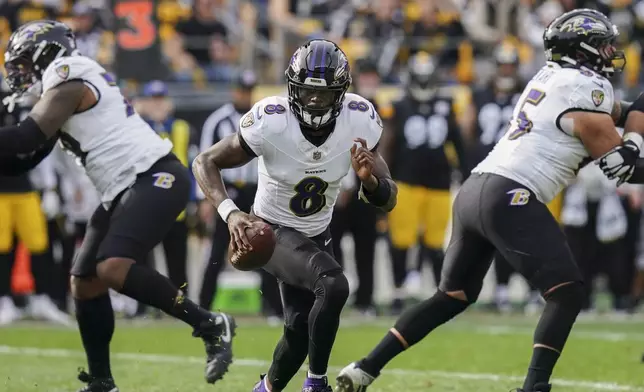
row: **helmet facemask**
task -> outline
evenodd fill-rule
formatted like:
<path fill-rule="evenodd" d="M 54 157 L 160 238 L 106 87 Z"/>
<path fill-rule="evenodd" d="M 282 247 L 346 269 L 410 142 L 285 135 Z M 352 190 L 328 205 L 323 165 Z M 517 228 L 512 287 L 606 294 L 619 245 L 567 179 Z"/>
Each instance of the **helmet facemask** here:
<path fill-rule="evenodd" d="M 22 56 L 8 60 L 5 64 L 6 76 L 6 81 L 11 91 L 15 94 L 22 94 L 29 90 L 32 86 L 36 85 L 39 81 L 31 61 Z"/>
<path fill-rule="evenodd" d="M 288 87 L 292 105 L 296 108 L 303 124 L 314 129 L 319 129 L 330 122 L 337 117 L 342 106 L 342 102 L 348 86 L 343 86 L 326 88 L 309 86 L 290 82 Z"/>

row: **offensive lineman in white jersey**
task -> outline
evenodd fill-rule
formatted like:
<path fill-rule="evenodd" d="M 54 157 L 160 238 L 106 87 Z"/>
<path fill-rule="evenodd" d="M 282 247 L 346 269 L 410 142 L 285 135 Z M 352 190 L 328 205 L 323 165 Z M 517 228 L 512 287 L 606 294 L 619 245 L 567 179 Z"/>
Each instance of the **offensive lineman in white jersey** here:
<path fill-rule="evenodd" d="M 193 168 L 196 178 L 204 193 L 216 207 L 229 228 L 235 250 L 250 251 L 244 229 L 261 220 L 270 223 L 275 231 L 277 243 L 273 256 L 264 268 L 278 279 L 285 312 L 284 333 L 274 352 L 273 362 L 266 376 L 254 387 L 253 392 L 282 391 L 309 355 L 309 371 L 302 390 L 306 392 L 331 392 L 326 375 L 329 358 L 339 324 L 340 313 L 349 294 L 348 282 L 340 266 L 333 257 L 329 225 L 342 180 L 352 166 L 362 182 L 362 199 L 388 212 L 395 206 L 397 191 L 384 161 L 376 150 L 382 131 L 382 123 L 374 108 L 366 99 L 354 94 L 345 94 L 352 80 L 346 56 L 335 43 L 324 40 L 313 40 L 299 48 L 294 54 L 286 71 L 288 98 L 275 96 L 261 100 L 241 119 L 239 132 L 224 139 L 196 158 Z M 241 212 L 228 197 L 219 170 L 244 164 L 259 156 L 259 185 L 251 215 Z"/>
<path fill-rule="evenodd" d="M 461 188 L 454 202 L 452 234 L 446 254 L 439 290 L 429 299 L 405 312 L 385 337 L 368 356 L 344 368 L 339 374 L 337 392 L 364 392 L 388 362 L 404 350 L 420 341 L 433 330 L 462 312 L 477 299 L 495 249 L 544 296 L 546 305 L 534 335 L 533 356 L 523 385 L 517 392 L 547 392 L 551 390 L 550 377 L 582 305 L 584 296 L 582 278 L 561 230 L 545 205 L 573 179 L 581 166 L 595 159 L 608 177 L 638 183 L 644 181 L 644 160 L 638 159 L 644 128 L 644 100 L 641 95 L 634 103 L 614 102 L 612 84 L 606 79 L 624 67 L 624 55 L 613 47 L 619 31 L 606 16 L 594 10 L 580 9 L 563 14 L 548 26 L 543 36 L 548 62 L 527 86 L 518 102 L 507 131 L 491 153 L 476 167 Z M 625 126 L 626 132 L 623 141 L 614 125 Z"/>
<path fill-rule="evenodd" d="M 37 21 L 21 26 L 10 38 L 5 55 L 6 80 L 16 97 L 42 83 L 42 96 L 25 120 L 15 126 L 0 128 L 0 173 L 15 174 L 28 170 L 50 153 L 57 140 L 69 152 L 77 157 L 100 194 L 102 203 L 90 219 L 82 246 L 72 264 L 71 279 L 77 319 L 89 366 L 89 374 L 82 370 L 79 379 L 87 384 L 78 392 L 118 392 L 110 371 L 109 347 L 114 328 L 114 317 L 107 288 L 112 288 L 141 302 L 158 308 L 194 327 L 193 336 L 203 338 L 207 352 L 206 379 L 210 384 L 221 378 L 232 361 L 231 336 L 234 332 L 234 321 L 227 315 L 210 313 L 184 297 L 183 293 L 166 278 L 154 270 L 135 263 L 146 258 L 152 248 L 161 241 L 187 203 L 191 186 L 187 170 L 171 152 L 172 144 L 160 138 L 135 112 L 121 93 L 113 78 L 96 62 L 77 53 L 74 35 L 66 25 L 52 21 Z"/>

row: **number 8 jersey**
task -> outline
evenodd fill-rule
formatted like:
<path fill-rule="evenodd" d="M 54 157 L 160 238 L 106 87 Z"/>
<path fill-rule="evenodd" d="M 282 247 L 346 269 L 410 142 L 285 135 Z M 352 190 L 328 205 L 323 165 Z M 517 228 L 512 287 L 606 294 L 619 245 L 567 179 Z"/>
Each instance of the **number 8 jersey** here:
<path fill-rule="evenodd" d="M 505 134 L 490 153 L 478 166 L 473 169 L 473 173 L 494 173 L 516 181 L 532 190 L 541 202 L 548 203 L 571 181 L 575 178 L 578 170 L 592 160 L 583 144 L 561 121 L 564 114 L 573 111 L 586 111 L 611 113 L 614 101 L 613 87 L 607 79 L 587 69 L 563 68 L 554 62 L 548 62 L 533 78 L 527 85 L 515 107 L 512 119 Z"/>
<path fill-rule="evenodd" d="M 356 137 L 365 139 L 370 150 L 377 147 L 382 131 L 382 123 L 372 104 L 358 95 L 347 93 L 333 131 L 322 145 L 317 146 L 308 141 L 302 133 L 299 122 L 289 109 L 287 97 L 269 97 L 258 102 L 240 121 L 240 138 L 248 153 L 258 157 L 258 188 L 253 207 L 254 214 L 270 222 L 292 228 L 309 237 L 313 237 L 325 231 L 331 221 L 333 208 L 340 190 L 341 181 L 348 174 L 351 164 L 350 150 Z"/>
<path fill-rule="evenodd" d="M 60 58 L 51 63 L 45 71 L 42 79 L 43 93 L 60 84 L 70 81 L 82 81 L 93 93 L 97 101 L 95 105 L 70 117 L 60 131 L 60 142 L 63 148 L 77 157 L 101 196 L 101 200 L 106 206 L 120 193 L 134 183 L 138 174 L 146 171 L 160 158 L 170 153 L 173 143 L 158 136 L 134 110 L 123 96 L 114 79 L 95 60 L 82 56 L 71 56 Z"/>

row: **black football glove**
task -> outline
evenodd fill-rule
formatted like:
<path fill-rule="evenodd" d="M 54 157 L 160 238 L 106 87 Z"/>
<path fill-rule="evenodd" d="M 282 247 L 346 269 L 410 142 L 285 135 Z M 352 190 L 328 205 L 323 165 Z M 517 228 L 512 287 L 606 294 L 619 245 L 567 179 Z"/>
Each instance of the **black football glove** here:
<path fill-rule="evenodd" d="M 640 153 L 640 149 L 634 141 L 630 140 L 625 140 L 622 145 L 616 147 L 611 150 L 598 159 L 597 163 L 607 177 L 611 180 L 617 178 L 618 180 L 618 186 L 627 181 L 632 175 L 635 169 L 635 165 Z"/>

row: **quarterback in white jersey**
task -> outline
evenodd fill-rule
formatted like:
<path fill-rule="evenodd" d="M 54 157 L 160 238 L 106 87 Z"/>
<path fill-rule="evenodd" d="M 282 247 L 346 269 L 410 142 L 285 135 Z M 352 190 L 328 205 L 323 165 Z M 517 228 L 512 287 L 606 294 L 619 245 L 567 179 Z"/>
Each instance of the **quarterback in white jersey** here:
<path fill-rule="evenodd" d="M 518 392 L 551 392 L 550 377 L 585 298 L 582 278 L 562 231 L 544 203 L 548 202 L 575 177 L 580 167 L 596 158 L 607 177 L 627 181 L 642 181 L 644 172 L 638 159 L 644 127 L 644 97 L 632 103 L 615 103 L 612 86 L 608 78 L 623 67 L 624 54 L 615 49 L 618 30 L 605 15 L 591 9 L 579 9 L 561 15 L 548 26 L 543 37 L 548 63 L 528 84 L 516 106 L 507 131 L 493 150 L 475 169 L 462 186 L 454 202 L 451 239 L 446 254 L 439 289 L 431 298 L 406 311 L 394 327 L 369 355 L 343 369 L 338 377 L 337 392 L 362 392 L 372 383 L 386 364 L 403 350 L 418 342 L 434 329 L 462 312 L 477 299 L 493 256 L 497 251 L 542 294 L 546 303 L 543 314 L 535 331 L 532 357 L 524 383 Z M 626 124 L 623 140 L 614 126 Z"/>
<path fill-rule="evenodd" d="M 257 102 L 241 120 L 239 133 L 224 139 L 196 158 L 193 168 L 196 178 L 204 193 L 218 209 L 222 219 L 228 223 L 234 252 L 251 252 L 244 230 L 259 220 L 272 225 L 277 241 L 273 256 L 264 268 L 278 279 L 285 313 L 285 332 L 276 350 L 268 374 L 254 387 L 253 392 L 282 391 L 309 355 L 309 371 L 302 390 L 310 392 L 331 392 L 326 375 L 329 357 L 338 327 L 340 313 L 348 296 L 348 281 L 333 256 L 329 226 L 342 181 L 352 166 L 362 183 L 361 198 L 387 212 L 394 208 L 397 191 L 386 165 L 376 150 L 382 131 L 382 123 L 372 104 L 358 95 L 345 93 L 352 82 L 347 57 L 335 43 L 324 40 L 313 40 L 296 50 L 286 71 L 288 97 L 270 97 Z M 258 156 L 259 174 L 258 189 L 250 215 L 240 211 L 228 197 L 219 170 L 245 163 Z"/>
<path fill-rule="evenodd" d="M 42 88 L 41 98 L 24 120 L 14 126 L 0 128 L 0 173 L 17 174 L 34 166 L 50 153 L 56 141 L 75 156 L 100 194 L 102 203 L 94 212 L 88 223 L 85 238 L 71 269 L 77 321 L 88 359 L 89 373 L 82 371 L 78 379 L 87 384 L 79 392 L 118 392 L 110 371 L 109 346 L 114 327 L 114 317 L 107 288 L 112 288 L 139 301 L 158 308 L 186 322 L 194 328 L 193 336 L 203 338 L 207 354 L 206 379 L 211 384 L 223 376 L 232 360 L 230 339 L 220 339 L 222 335 L 232 336 L 235 322 L 227 315 L 210 313 L 185 298 L 180 290 L 158 272 L 134 262 L 146 259 L 150 251 L 164 238 L 187 203 L 191 185 L 188 171 L 171 152 L 172 144 L 158 136 L 136 113 L 121 93 L 114 80 L 99 64 L 77 52 L 74 35 L 67 25 L 52 21 L 37 21 L 23 25 L 11 35 L 5 55 L 7 82 L 15 98 L 39 84 Z"/>

